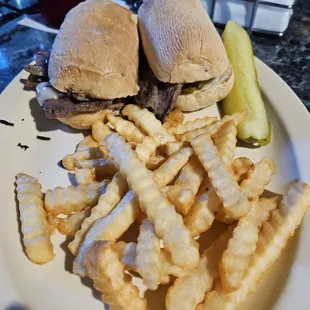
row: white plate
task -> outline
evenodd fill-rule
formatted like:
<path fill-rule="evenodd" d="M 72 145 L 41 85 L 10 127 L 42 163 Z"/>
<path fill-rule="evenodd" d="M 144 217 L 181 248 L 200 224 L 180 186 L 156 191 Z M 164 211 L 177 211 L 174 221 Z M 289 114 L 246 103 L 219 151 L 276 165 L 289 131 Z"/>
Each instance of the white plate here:
<path fill-rule="evenodd" d="M 1 172 L 0 187 L 1 206 L 0 221 L 0 310 L 21 302 L 32 310 L 103 309 L 97 293 L 94 298 L 90 280 L 81 281 L 79 277 L 70 273 L 72 258 L 61 244 L 65 241 L 61 235 L 53 236 L 52 240 L 55 247 L 56 257 L 52 262 L 42 266 L 32 265 L 23 252 L 18 226 L 14 187 L 15 175 L 19 172 L 24 172 L 39 178 L 45 190 L 57 186 L 67 186 L 70 182 L 66 171 L 57 166 L 57 162 L 65 155 L 73 151 L 82 134 L 77 132 L 73 132 L 59 122 L 46 119 L 41 109 L 34 98 L 35 93 L 24 91 L 19 79 L 28 77 L 26 73 L 22 71 L 1 95 L 0 108 L 0 118 L 15 123 L 14 127 L 0 125 Z M 237 155 L 245 155 L 256 161 L 265 156 L 272 158 L 277 166 L 276 174 L 268 188 L 272 192 L 283 193 L 288 183 L 298 179 L 310 183 L 310 116 L 298 98 L 286 84 L 272 71 L 260 61 L 256 61 L 260 84 L 266 100 L 268 116 L 273 125 L 273 140 L 268 146 L 256 149 L 238 148 Z M 266 276 L 257 293 L 253 294 L 245 308 L 266 310 L 271 309 L 290 310 L 294 308 L 300 310 L 309 309 L 310 297 L 308 290 L 310 282 L 310 235 L 306 233 L 310 228 L 310 215 L 305 219 L 300 231 L 290 244 L 281 260 Z M 152 300 L 149 309 L 163 310 L 164 287 L 160 297 L 155 293 L 147 293 L 148 298 Z M 187 115 L 188 118 L 209 114 L 218 115 L 218 110 L 216 106 Z M 50 137 L 51 141 L 43 141 L 36 139 L 37 134 Z M 18 143 L 28 145 L 29 149 L 25 151 L 18 147 Z"/>

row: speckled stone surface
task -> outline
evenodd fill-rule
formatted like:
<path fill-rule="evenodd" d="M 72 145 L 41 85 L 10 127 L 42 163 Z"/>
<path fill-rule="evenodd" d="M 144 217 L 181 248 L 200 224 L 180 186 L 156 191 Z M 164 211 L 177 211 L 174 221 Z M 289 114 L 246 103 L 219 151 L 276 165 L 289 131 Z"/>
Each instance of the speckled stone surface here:
<path fill-rule="evenodd" d="M 297 0 L 294 10 L 294 14 L 289 27 L 283 37 L 264 37 L 253 33 L 252 38 L 255 54 L 281 76 L 296 93 L 307 107 L 310 111 L 310 0 Z M 14 77 L 17 74 L 22 70 L 24 66 L 32 60 L 32 56 L 36 50 L 51 48 L 55 35 L 23 26 L 17 24 L 18 19 L 15 20 L 0 27 L 0 93 L 5 88 Z"/>

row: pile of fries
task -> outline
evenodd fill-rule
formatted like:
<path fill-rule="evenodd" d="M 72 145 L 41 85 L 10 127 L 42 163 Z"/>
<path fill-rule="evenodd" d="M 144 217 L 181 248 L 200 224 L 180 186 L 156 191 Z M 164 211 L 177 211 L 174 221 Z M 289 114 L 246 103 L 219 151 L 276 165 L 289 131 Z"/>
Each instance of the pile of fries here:
<path fill-rule="evenodd" d="M 246 113 L 238 113 L 218 119 L 214 117 L 207 117 L 184 123 L 184 117 L 181 111 L 173 110 L 162 125 L 148 109 L 142 109 L 134 105 L 127 105 L 122 112 L 122 116 L 107 115 L 105 121 L 96 121 L 92 128 L 92 135 L 80 141 L 75 153 L 66 156 L 63 160 L 63 166 L 70 171 L 74 171 L 78 186 L 48 190 L 44 195 L 37 179 L 23 174 L 17 175 L 17 189 L 24 244 L 29 259 L 34 263 L 43 264 L 55 258 L 50 237 L 56 230 L 72 239 L 68 246 L 75 257 L 72 272 L 83 277 L 88 276 L 93 280 L 95 288 L 102 293 L 102 302 L 110 305 L 112 309 L 147 309 L 147 304 L 132 281 L 132 274 L 141 277 L 148 290 L 157 290 L 160 284 L 170 284 L 166 297 L 166 310 L 237 309 L 255 289 L 258 281 L 277 259 L 307 212 L 310 201 L 310 187 L 302 182 L 292 183 L 285 197 L 261 198 L 275 171 L 275 166 L 271 159 L 265 158 L 255 164 L 248 158 L 235 158 L 237 126 L 248 118 Z M 208 231 L 214 222 L 226 223 L 226 228 L 208 249 L 200 252 L 200 235 Z M 121 237 L 135 222 L 140 227 L 133 242 L 120 241 Z"/>

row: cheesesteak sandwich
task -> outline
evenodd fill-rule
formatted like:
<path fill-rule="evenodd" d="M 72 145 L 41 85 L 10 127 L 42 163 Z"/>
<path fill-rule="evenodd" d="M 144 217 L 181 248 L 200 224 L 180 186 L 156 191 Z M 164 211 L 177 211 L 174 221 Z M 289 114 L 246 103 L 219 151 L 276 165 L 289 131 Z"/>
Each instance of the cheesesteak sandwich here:
<path fill-rule="evenodd" d="M 42 83 L 37 86 L 37 99 L 42 106 L 48 118 L 55 118 L 77 129 L 88 129 L 95 120 L 104 118 L 107 111 L 117 112 L 123 105 L 125 98 L 136 95 L 139 90 L 138 83 L 139 39 L 137 25 L 137 16 L 124 7 L 107 0 L 89 0 L 78 5 L 68 13 L 54 42 L 50 55 L 40 53 L 35 57 L 36 65 L 27 66 L 26 70 L 36 76 L 41 75 L 41 80 L 45 78 L 49 82 Z"/>
<path fill-rule="evenodd" d="M 234 75 L 221 39 L 204 8 L 200 0 L 145 0 L 138 12 L 140 34 L 145 55 L 154 74 L 159 81 L 182 86 L 181 92 L 176 101 L 176 106 L 184 111 L 194 111 L 206 107 L 223 99 L 230 91 L 234 82 Z"/>

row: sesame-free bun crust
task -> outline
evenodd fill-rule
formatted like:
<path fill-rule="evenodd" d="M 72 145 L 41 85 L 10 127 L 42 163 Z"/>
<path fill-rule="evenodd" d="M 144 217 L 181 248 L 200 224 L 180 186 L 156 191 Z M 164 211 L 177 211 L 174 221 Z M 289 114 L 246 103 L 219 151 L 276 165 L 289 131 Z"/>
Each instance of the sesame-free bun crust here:
<path fill-rule="evenodd" d="M 139 42 L 137 26 L 137 17 L 127 9 L 117 4 L 107 0 L 89 0 L 79 4 L 68 13 L 55 40 L 51 53 L 48 70 L 50 81 L 53 87 L 62 92 L 74 93 L 83 96 L 101 99 L 112 99 L 135 95 L 138 91 L 138 54 Z"/>
<path fill-rule="evenodd" d="M 160 81 L 172 83 L 189 83 L 206 80 L 213 78 L 222 76 L 227 69 L 229 64 L 225 49 L 221 39 L 205 10 L 200 0 L 145 0 L 138 12 L 139 22 L 139 27 L 144 51 L 150 66 L 155 75 Z"/>
<path fill-rule="evenodd" d="M 190 94 L 178 95 L 176 103 L 176 107 L 183 111 L 190 112 L 202 109 L 211 105 L 221 100 L 226 97 L 231 90 L 233 86 L 234 82 L 234 74 L 231 67 L 221 78 L 212 81 L 199 90 L 197 90 Z"/>

